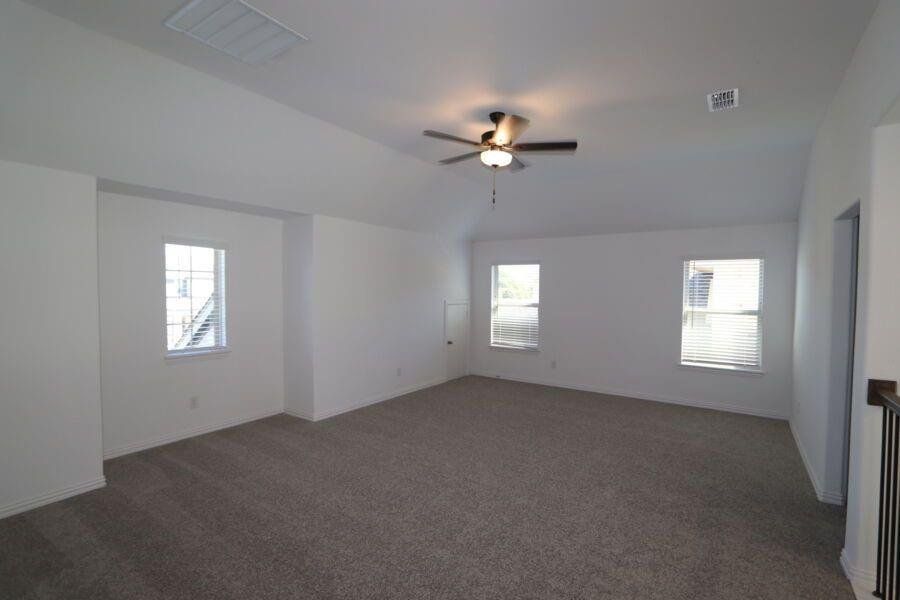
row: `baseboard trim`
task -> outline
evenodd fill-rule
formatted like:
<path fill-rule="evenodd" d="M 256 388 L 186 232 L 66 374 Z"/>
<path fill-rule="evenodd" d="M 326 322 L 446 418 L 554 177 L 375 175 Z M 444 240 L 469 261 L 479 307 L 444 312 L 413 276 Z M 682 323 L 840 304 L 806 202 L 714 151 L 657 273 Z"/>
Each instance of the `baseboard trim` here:
<path fill-rule="evenodd" d="M 441 384 L 448 380 L 444 377 L 440 377 L 434 379 L 377 395 L 354 403 L 345 407 L 314 413 L 314 421 L 319 421 L 385 401 L 391 399 Z"/>
<path fill-rule="evenodd" d="M 842 549 L 840 557 L 840 563 L 845 575 L 850 581 L 855 595 L 858 600 L 870 600 L 872 597 L 872 593 L 876 586 L 876 573 L 853 566 L 846 553 L 846 549 Z"/>
<path fill-rule="evenodd" d="M 104 476 L 96 479 L 70 486 L 26 499 L 8 504 L 0 507 L 0 519 L 6 518 L 15 515 L 74 496 L 106 486 L 106 480 Z"/>
<path fill-rule="evenodd" d="M 314 411 L 312 415 L 301 411 L 289 410 L 283 411 L 287 414 L 310 421 L 317 422 L 391 399 L 421 390 L 439 385 L 448 381 L 446 377 L 440 377 L 420 383 L 387 392 L 359 401 L 353 403 L 345 407 L 319 412 Z"/>
<path fill-rule="evenodd" d="M 111 449 L 105 449 L 103 454 L 104 460 L 110 459 L 174 442 L 253 421 L 283 413 L 283 409 L 279 408 L 230 419 L 211 424 L 180 431 L 172 434 L 168 434 L 147 440 Z"/>
<path fill-rule="evenodd" d="M 315 421 L 314 415 L 310 413 L 303 411 L 299 411 L 291 409 L 286 408 L 284 412 L 286 414 L 298 418 L 309 421 Z"/>
<path fill-rule="evenodd" d="M 572 384 L 538 378 L 516 376 L 480 371 L 472 371 L 472 375 L 534 384 L 617 396 L 641 400 L 695 407 L 781 420 L 789 420 L 787 415 L 771 411 L 751 409 L 742 406 L 697 401 L 675 397 L 646 394 L 627 390 Z"/>
<path fill-rule="evenodd" d="M 831 492 L 823 491 L 817 491 L 816 493 L 819 500 L 824 503 L 840 506 L 844 505 L 846 500 L 843 494 Z"/>
<path fill-rule="evenodd" d="M 824 503 L 842 506 L 845 501 L 844 495 L 840 493 L 824 490 L 813 470 L 804 446 L 800 438 L 795 429 L 793 421 L 789 421 L 789 427 L 805 468 L 818 500 Z"/>

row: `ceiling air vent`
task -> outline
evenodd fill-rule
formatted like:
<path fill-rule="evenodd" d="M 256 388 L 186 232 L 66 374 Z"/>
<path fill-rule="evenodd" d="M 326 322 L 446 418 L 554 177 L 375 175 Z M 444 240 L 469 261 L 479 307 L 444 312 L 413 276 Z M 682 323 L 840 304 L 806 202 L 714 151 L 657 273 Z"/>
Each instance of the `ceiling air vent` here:
<path fill-rule="evenodd" d="M 739 88 L 733 88 L 735 89 L 721 90 L 708 94 L 707 98 L 709 111 L 716 112 L 736 108 L 739 106 Z"/>
<path fill-rule="evenodd" d="M 164 22 L 167 27 L 185 34 L 250 65 L 260 64 L 274 57 L 307 38 L 285 26 L 242 0 L 192 0 Z"/>

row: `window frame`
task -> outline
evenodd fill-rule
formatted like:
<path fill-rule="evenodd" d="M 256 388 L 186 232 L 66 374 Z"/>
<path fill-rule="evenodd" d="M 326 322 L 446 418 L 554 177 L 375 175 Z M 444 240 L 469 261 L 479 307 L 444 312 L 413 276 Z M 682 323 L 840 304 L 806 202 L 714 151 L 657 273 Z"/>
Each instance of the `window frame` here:
<path fill-rule="evenodd" d="M 765 374 L 764 363 L 764 322 L 765 297 L 768 256 L 764 251 L 747 252 L 720 254 L 703 254 L 683 256 L 679 263 L 681 270 L 681 281 L 679 305 L 681 309 L 680 316 L 678 358 L 676 365 L 679 369 L 754 376 L 760 376 Z M 682 324 L 684 316 L 684 271 L 685 263 L 691 261 L 726 261 L 729 260 L 760 260 L 762 275 L 760 281 L 757 316 L 759 336 L 759 365 L 755 367 L 748 367 L 734 364 L 700 363 L 682 360 L 684 329 Z"/>
<path fill-rule="evenodd" d="M 543 286 L 541 282 L 544 268 L 542 262 L 537 260 L 520 260 L 518 261 L 510 261 L 492 262 L 490 269 L 490 284 L 489 325 L 488 330 L 489 344 L 488 349 L 512 352 L 540 353 L 543 339 L 541 322 L 542 320 L 542 293 Z M 493 316 L 496 282 L 495 275 L 499 266 L 517 266 L 519 265 L 537 265 L 539 270 L 538 285 L 537 314 L 538 328 L 537 345 L 533 348 L 499 344 L 493 343 Z"/>
<path fill-rule="evenodd" d="M 163 356 L 166 361 L 226 354 L 231 351 L 230 343 L 231 337 L 228 326 L 227 309 L 227 302 L 230 277 L 228 275 L 228 259 L 229 249 L 227 243 L 208 239 L 171 236 L 163 236 L 161 245 L 162 265 L 162 311 L 163 333 L 162 340 Z M 221 331 L 220 336 L 224 339 L 224 343 L 209 347 L 172 350 L 168 348 L 167 328 L 168 322 L 166 284 L 166 244 L 170 244 L 208 248 L 223 252 L 225 256 L 224 264 L 215 266 L 214 286 L 221 300 Z"/>

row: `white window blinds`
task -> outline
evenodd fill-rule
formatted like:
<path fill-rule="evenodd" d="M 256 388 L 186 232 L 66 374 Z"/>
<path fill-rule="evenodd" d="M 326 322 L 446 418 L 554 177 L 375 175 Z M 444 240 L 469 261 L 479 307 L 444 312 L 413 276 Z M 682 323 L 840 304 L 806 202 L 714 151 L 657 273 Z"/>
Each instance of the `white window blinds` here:
<path fill-rule="evenodd" d="M 531 350 L 539 349 L 539 308 L 540 264 L 517 264 L 515 265 L 494 265 L 492 269 L 491 340 L 491 346 L 498 347 Z"/>
<path fill-rule="evenodd" d="M 761 326 L 763 291 L 763 259 L 740 259 L 736 260 L 687 260 L 683 266 L 683 304 L 681 362 L 687 365 L 708 366 L 748 370 L 759 370 L 761 366 Z"/>
<path fill-rule="evenodd" d="M 226 348 L 226 331 L 224 281 L 225 275 L 225 250 L 211 247 L 171 243 L 165 243 L 166 338 L 168 355 L 188 354 Z"/>

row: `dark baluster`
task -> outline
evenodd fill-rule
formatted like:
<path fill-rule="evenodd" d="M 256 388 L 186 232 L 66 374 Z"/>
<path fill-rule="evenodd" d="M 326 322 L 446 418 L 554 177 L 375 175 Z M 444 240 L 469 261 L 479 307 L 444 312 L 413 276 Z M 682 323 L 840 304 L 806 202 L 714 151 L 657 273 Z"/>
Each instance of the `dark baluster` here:
<path fill-rule="evenodd" d="M 890 586 L 890 592 L 889 599 L 894 600 L 898 596 L 897 581 L 898 572 L 896 558 L 896 551 L 900 549 L 897 544 L 897 535 L 900 531 L 898 524 L 898 507 L 900 507 L 900 482 L 897 477 L 900 473 L 900 415 L 891 409 L 891 416 L 894 421 L 891 440 L 892 446 L 892 470 L 888 475 L 891 481 L 891 487 L 892 495 L 889 510 L 891 520 L 889 532 L 890 538 L 890 552 L 888 558 L 888 574 Z"/>
<path fill-rule="evenodd" d="M 891 420 L 893 424 L 891 428 L 891 448 L 889 452 L 891 459 L 891 470 L 888 474 L 891 481 L 891 493 L 888 504 L 891 521 L 891 527 L 888 536 L 889 543 L 888 550 L 888 572 L 886 600 L 894 600 L 897 590 L 897 583 L 894 579 L 897 559 L 897 484 L 897 443 L 900 436 L 897 430 L 898 424 L 898 416 L 891 410 Z"/>
<path fill-rule="evenodd" d="M 868 384 L 868 392 L 867 401 L 870 406 L 883 406 L 882 431 L 882 447 L 879 500 L 876 583 L 874 595 L 885 600 L 893 600 L 900 595 L 900 539 L 900 486 L 900 397 L 897 393 L 897 381 L 869 379 Z"/>
<path fill-rule="evenodd" d="M 876 585 L 874 596 L 881 598 L 884 596 L 883 582 L 883 575 L 884 571 L 883 562 L 883 544 L 884 530 L 886 522 L 885 509 L 885 492 L 887 465 L 886 458 L 886 450 L 888 431 L 888 408 L 884 406 L 883 410 L 882 429 L 881 462 L 879 501 L 878 526 Z"/>
<path fill-rule="evenodd" d="M 891 554 L 890 550 L 891 540 L 890 532 L 891 516 L 891 505 L 893 498 L 892 491 L 893 455 L 892 450 L 893 446 L 894 426 L 894 414 L 889 410 L 888 413 L 888 426 L 885 434 L 886 438 L 886 450 L 885 454 L 886 462 L 885 491 L 885 511 L 883 521 L 884 543 L 885 545 L 883 555 L 883 579 L 882 583 L 883 587 L 883 598 L 888 599 L 890 595 L 891 582 L 889 578 L 889 564 L 891 560 Z"/>
<path fill-rule="evenodd" d="M 893 441 L 897 434 L 896 429 L 896 420 L 893 412 L 889 411 L 888 419 L 889 423 L 888 429 L 887 448 L 888 470 L 886 476 L 886 499 L 885 514 L 886 512 L 884 531 L 885 538 L 884 559 L 884 596 L 886 600 L 893 597 L 894 592 L 893 587 L 892 567 L 894 540 L 892 529 L 894 514 L 893 505 L 896 501 L 893 475 L 895 468 L 896 454 L 893 449 Z"/>

